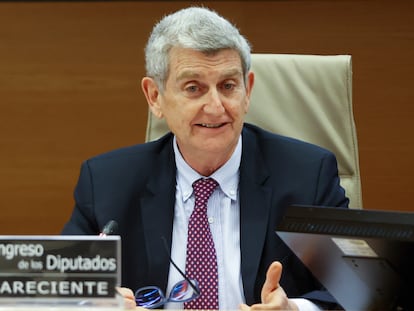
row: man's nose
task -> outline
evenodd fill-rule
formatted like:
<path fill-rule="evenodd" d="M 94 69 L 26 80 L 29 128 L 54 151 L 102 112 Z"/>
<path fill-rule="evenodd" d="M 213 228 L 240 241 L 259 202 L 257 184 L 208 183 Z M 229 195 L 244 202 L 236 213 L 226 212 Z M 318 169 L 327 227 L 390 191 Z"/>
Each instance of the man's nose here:
<path fill-rule="evenodd" d="M 223 104 L 222 98 L 219 93 L 216 89 L 212 89 L 207 93 L 206 102 L 203 108 L 204 112 L 211 114 L 216 114 L 223 113 L 225 110 Z"/>

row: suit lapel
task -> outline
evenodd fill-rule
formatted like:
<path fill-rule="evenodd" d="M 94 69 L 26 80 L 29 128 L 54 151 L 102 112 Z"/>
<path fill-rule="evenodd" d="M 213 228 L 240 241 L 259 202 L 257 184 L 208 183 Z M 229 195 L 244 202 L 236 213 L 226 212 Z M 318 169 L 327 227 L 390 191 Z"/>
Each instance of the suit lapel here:
<path fill-rule="evenodd" d="M 148 179 L 146 195 L 142 196 L 140 201 L 143 223 L 143 232 L 145 237 L 148 266 L 148 274 L 151 278 L 153 285 L 157 285 L 166 290 L 168 280 L 169 262 L 169 254 L 171 246 L 173 220 L 174 218 L 175 193 L 176 189 L 176 168 L 174 155 L 172 145 L 172 139 L 169 139 L 165 144 L 159 155 L 153 155 L 158 159 L 150 159 L 156 161 L 158 164 Z M 167 241 L 168 254 L 165 249 L 162 238 Z"/>
<path fill-rule="evenodd" d="M 260 149 L 251 132 L 245 129 L 243 132 L 243 146 L 242 159 L 240 169 L 240 214 L 241 224 L 240 233 L 241 255 L 241 265 L 245 296 L 247 303 L 252 303 L 254 300 L 254 289 L 262 252 L 266 238 L 267 226 L 269 211 L 271 204 L 271 188 L 265 185 L 269 174 L 265 166 Z"/>

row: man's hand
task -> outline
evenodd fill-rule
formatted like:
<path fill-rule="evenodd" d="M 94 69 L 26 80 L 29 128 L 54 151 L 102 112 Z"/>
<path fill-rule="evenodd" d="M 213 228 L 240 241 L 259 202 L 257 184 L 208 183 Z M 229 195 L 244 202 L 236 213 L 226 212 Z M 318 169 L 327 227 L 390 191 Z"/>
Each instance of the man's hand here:
<path fill-rule="evenodd" d="M 118 287 L 117 290 L 120 295 L 124 298 L 124 308 L 130 310 L 146 310 L 145 308 L 139 307 L 136 306 L 135 298 L 134 294 L 131 289 L 124 287 Z"/>
<path fill-rule="evenodd" d="M 288 298 L 282 287 L 280 287 L 279 283 L 282 272 L 282 266 L 280 262 L 273 262 L 268 269 L 266 276 L 266 280 L 262 288 L 261 295 L 262 304 L 255 304 L 249 307 L 243 303 L 240 307 L 241 311 L 266 310 L 287 310 L 298 311 L 298 308 L 296 304 L 290 300 Z"/>

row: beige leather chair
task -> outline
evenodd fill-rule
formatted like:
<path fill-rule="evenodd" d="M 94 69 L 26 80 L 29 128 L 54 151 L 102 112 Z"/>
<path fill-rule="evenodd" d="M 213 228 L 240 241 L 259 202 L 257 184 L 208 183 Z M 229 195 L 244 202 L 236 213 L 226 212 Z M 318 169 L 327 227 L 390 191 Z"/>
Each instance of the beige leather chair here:
<path fill-rule="evenodd" d="M 337 158 L 341 183 L 350 199 L 350 208 L 362 208 L 362 201 L 359 162 L 357 139 L 352 107 L 352 69 L 351 56 L 347 55 L 324 56 L 314 55 L 274 54 L 252 54 L 252 70 L 255 74 L 255 84 L 252 95 L 250 109 L 246 117 L 246 121 L 260 126 L 272 132 L 296 138 L 322 146 L 334 152 Z M 168 131 L 165 122 L 157 119 L 149 112 L 146 137 L 147 141 L 154 140 Z"/>

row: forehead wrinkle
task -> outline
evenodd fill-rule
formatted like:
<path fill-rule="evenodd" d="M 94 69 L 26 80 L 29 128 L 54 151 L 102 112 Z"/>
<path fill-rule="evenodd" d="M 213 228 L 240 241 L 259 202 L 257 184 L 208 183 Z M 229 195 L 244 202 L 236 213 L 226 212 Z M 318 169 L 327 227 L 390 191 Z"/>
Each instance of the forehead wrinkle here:
<path fill-rule="evenodd" d="M 191 79 L 195 79 L 200 77 L 201 75 L 197 71 L 191 70 L 185 70 L 181 72 L 177 75 L 177 80 Z"/>
<path fill-rule="evenodd" d="M 184 71 L 178 74 L 177 76 L 177 80 L 193 79 L 197 79 L 208 74 L 197 72 L 199 71 L 191 70 L 184 70 Z M 236 76 L 242 76 L 242 71 L 238 68 L 230 68 L 232 69 L 225 70 L 219 74 L 220 79 L 233 77 Z"/>

